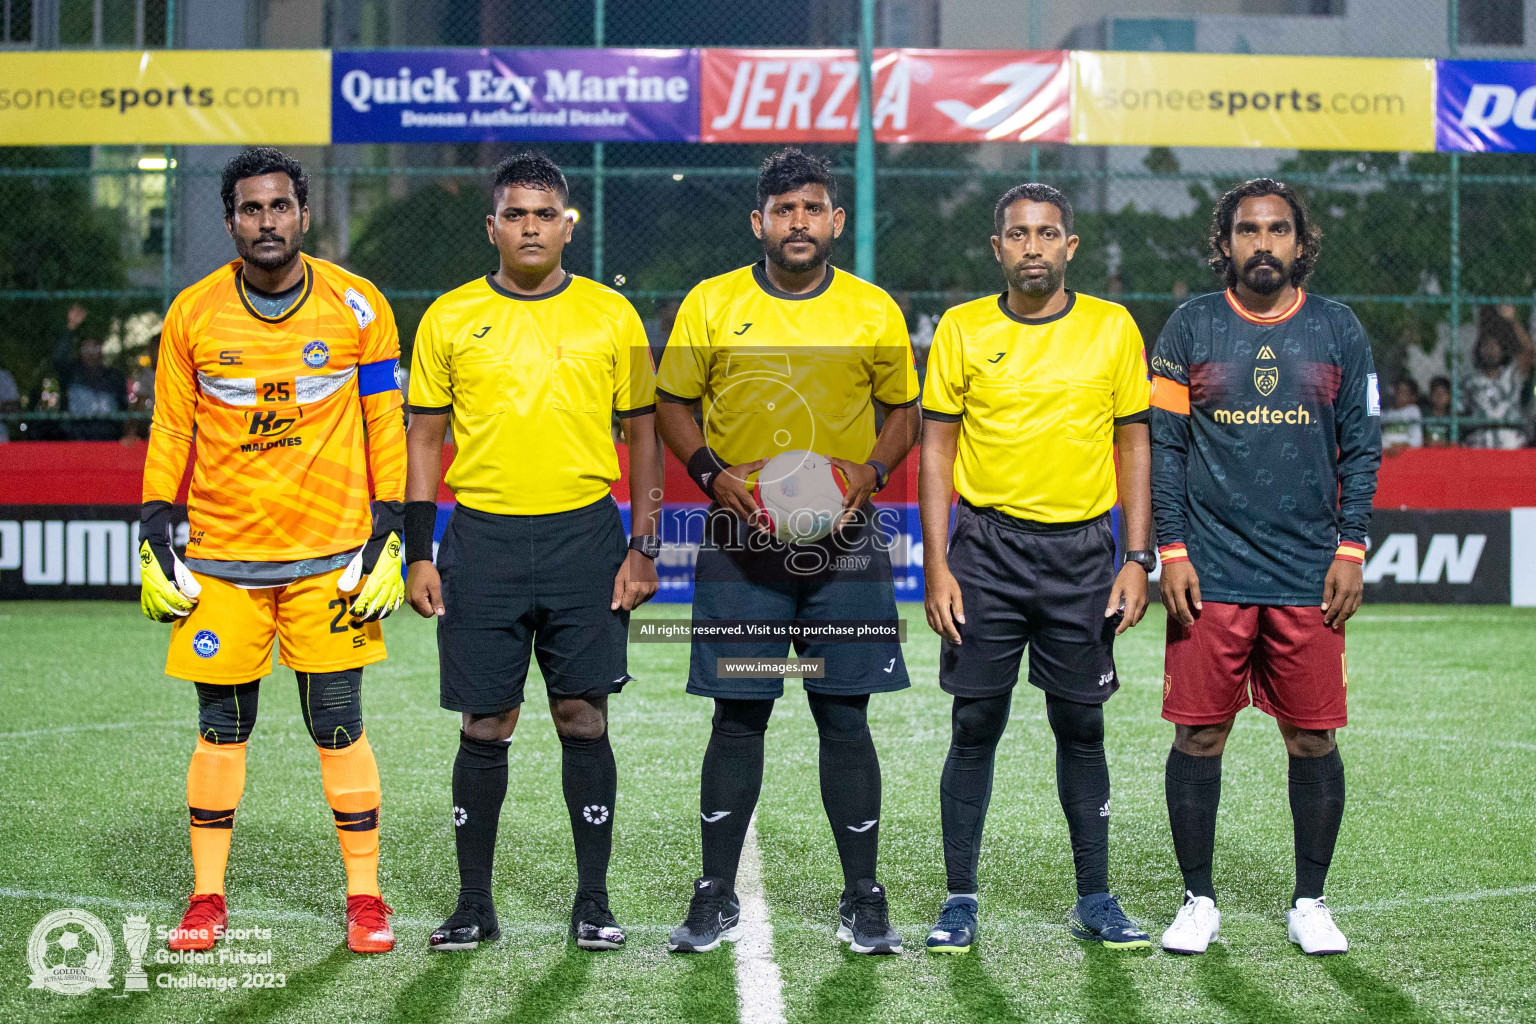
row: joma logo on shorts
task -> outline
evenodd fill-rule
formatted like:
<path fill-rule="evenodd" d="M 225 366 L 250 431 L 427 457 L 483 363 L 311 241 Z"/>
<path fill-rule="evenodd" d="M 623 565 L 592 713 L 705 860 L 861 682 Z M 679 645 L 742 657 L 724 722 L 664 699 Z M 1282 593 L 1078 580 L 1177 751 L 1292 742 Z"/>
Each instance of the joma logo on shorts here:
<path fill-rule="evenodd" d="M 870 555 L 841 555 L 830 559 L 829 568 L 833 571 L 862 571 L 868 568 L 872 560 Z"/>

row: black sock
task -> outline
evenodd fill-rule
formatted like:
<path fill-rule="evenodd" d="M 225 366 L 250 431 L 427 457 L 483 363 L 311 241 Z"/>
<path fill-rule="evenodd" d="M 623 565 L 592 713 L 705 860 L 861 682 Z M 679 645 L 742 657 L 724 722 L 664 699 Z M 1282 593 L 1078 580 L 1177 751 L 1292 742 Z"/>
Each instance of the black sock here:
<path fill-rule="evenodd" d="M 1056 766 L 1058 794 L 1068 825 L 1079 897 L 1108 892 L 1108 844 L 1110 801 L 1109 775 L 1104 746 L 1103 706 L 1068 701 L 1047 694 L 1047 717 L 1056 738 L 1057 748 Z"/>
<path fill-rule="evenodd" d="M 845 878 L 845 888 L 851 890 L 857 881 L 876 878 L 881 800 L 881 772 L 877 754 L 867 723 L 868 695 L 834 696 L 810 692 L 808 696 L 820 737 L 819 766 L 821 794 Z"/>
<path fill-rule="evenodd" d="M 599 737 L 588 739 L 561 735 L 562 755 L 562 787 L 571 820 L 578 876 L 578 889 L 583 893 L 607 895 L 606 881 L 611 852 L 616 792 L 616 764 L 606 728 Z"/>
<path fill-rule="evenodd" d="M 1322 757 L 1304 758 L 1293 756 L 1289 757 L 1289 794 L 1293 820 L 1296 870 L 1296 886 L 1292 898 L 1321 898 L 1343 815 L 1345 802 L 1345 784 L 1344 767 L 1339 752 L 1336 748 Z"/>
<path fill-rule="evenodd" d="M 1215 900 L 1212 878 L 1212 867 L 1217 815 L 1221 788 L 1221 756 L 1193 756 L 1171 747 L 1165 767 L 1165 793 L 1174 847 L 1186 890 L 1196 897 L 1203 896 Z"/>
<path fill-rule="evenodd" d="M 460 746 L 455 760 L 452 779 L 453 815 L 456 851 L 460 874 L 460 898 L 492 906 L 491 879 L 499 816 L 507 788 L 508 772 L 508 743 L 473 739 L 461 731 Z"/>
<path fill-rule="evenodd" d="M 977 893 L 977 873 L 983 829 L 992 789 L 996 747 L 1007 725 L 1012 694 L 977 699 L 955 697 L 952 710 L 952 740 L 942 771 L 940 783 L 941 814 L 948 893 Z"/>
<path fill-rule="evenodd" d="M 712 731 L 702 766 L 700 795 L 703 875 L 722 879 L 728 889 L 734 889 L 737 870 L 746 832 L 760 794 L 764 764 L 764 736 L 774 701 L 716 699 Z"/>

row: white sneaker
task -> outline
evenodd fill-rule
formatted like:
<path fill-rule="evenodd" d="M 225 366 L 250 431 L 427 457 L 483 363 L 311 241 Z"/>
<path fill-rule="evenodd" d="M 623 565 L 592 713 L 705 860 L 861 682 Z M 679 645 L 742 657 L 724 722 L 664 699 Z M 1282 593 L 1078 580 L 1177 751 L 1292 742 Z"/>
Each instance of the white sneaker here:
<path fill-rule="evenodd" d="M 1330 909 L 1325 906 L 1323 898 L 1315 899 L 1302 898 L 1297 900 L 1295 907 L 1288 912 L 1288 929 L 1290 941 L 1299 945 L 1304 953 L 1311 955 L 1339 954 L 1348 951 L 1348 942 L 1333 920 Z"/>
<path fill-rule="evenodd" d="M 1191 955 L 1204 953 L 1218 934 L 1221 916 L 1213 900 L 1207 897 L 1196 897 L 1186 891 L 1186 898 L 1174 921 L 1163 933 L 1161 939 L 1162 947 L 1166 952 Z"/>

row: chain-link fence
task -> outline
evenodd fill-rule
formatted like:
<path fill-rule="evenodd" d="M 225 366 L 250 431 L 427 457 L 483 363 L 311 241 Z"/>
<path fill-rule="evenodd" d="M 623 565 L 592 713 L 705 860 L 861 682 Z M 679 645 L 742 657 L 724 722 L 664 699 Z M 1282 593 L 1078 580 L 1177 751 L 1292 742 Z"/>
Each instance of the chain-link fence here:
<path fill-rule="evenodd" d="M 878 148 L 876 279 L 905 307 L 920 360 L 939 312 L 1003 285 L 988 242 L 993 201 L 1009 185 L 1034 178 L 1058 185 L 1074 200 L 1081 243 L 1068 285 L 1126 303 L 1151 343 L 1177 303 L 1220 285 L 1205 266 L 1210 207 L 1225 188 L 1260 173 L 1286 178 L 1307 194 L 1325 237 L 1311 290 L 1351 303 L 1370 334 L 1389 406 L 1399 381 L 1414 381 L 1428 443 L 1519 444 L 1534 436 L 1528 366 L 1536 273 L 1529 242 L 1536 230 L 1536 159 L 1518 156 L 1138 149 L 990 143 L 983 145 L 883 145 Z M 84 369 L 93 380 L 115 366 L 133 403 L 141 403 L 152 371 L 147 344 L 174 292 L 233 256 L 217 195 L 217 173 L 232 149 L 0 149 L 0 366 L 15 378 L 14 397 L 0 375 L 0 410 L 13 438 L 121 435 L 121 414 L 101 407 L 108 421 L 80 424 L 68 387 L 80 376 L 80 342 L 102 341 L 103 370 Z M 698 281 L 761 256 L 749 227 L 757 166 L 771 147 L 743 145 L 565 143 L 539 146 L 565 168 L 580 219 L 566 267 L 617 286 L 634 301 L 658 349 L 680 298 Z M 292 150 L 310 172 L 312 225 L 304 247 L 372 278 L 394 304 L 407 354 L 419 316 L 436 295 L 495 268 L 495 254 L 484 234 L 490 167 L 522 145 L 476 144 L 336 146 Z M 326 3 L 318 46 L 418 45 L 850 45 L 856 37 L 858 0 L 803 4 L 608 3 L 578 0 L 517 7 L 481 0 Z M 834 162 L 850 220 L 834 259 L 853 266 L 853 149 L 815 146 Z M 899 37 L 884 42 L 935 42 L 937 3 L 913 2 Z M 882 35 L 896 21 L 882 4 Z"/>

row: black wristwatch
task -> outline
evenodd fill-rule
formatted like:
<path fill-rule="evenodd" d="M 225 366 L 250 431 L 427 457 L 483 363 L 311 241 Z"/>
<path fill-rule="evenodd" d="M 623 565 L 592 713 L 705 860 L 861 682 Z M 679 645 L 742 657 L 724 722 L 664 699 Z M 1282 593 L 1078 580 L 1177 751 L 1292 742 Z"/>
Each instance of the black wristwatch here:
<path fill-rule="evenodd" d="M 1140 565 L 1149 576 L 1156 569 L 1158 562 L 1156 550 L 1146 549 L 1144 550 L 1129 550 L 1125 552 L 1124 563 L 1134 563 Z"/>
<path fill-rule="evenodd" d="M 875 469 L 877 474 L 877 482 L 874 490 L 877 492 L 884 489 L 888 485 L 890 473 L 889 468 L 881 461 L 870 459 L 865 464 Z"/>
<path fill-rule="evenodd" d="M 628 545 L 629 550 L 639 552 L 644 556 L 654 561 L 659 555 L 662 547 L 659 537 L 655 535 L 639 535 L 631 538 Z"/>

